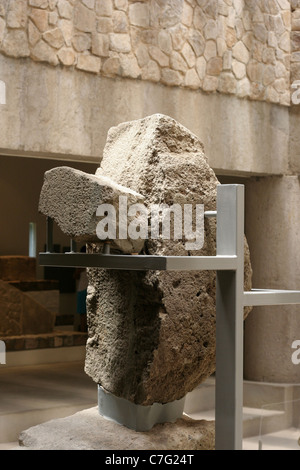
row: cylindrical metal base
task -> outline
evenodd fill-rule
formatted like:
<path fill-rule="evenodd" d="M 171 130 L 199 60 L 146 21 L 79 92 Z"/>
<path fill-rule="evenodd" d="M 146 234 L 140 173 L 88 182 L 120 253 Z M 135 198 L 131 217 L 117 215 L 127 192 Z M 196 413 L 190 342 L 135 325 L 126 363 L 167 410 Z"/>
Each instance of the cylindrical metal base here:
<path fill-rule="evenodd" d="M 98 406 L 99 414 L 106 418 L 136 431 L 149 431 L 155 424 L 167 422 L 175 422 L 177 419 L 182 417 L 185 399 L 185 397 L 179 400 L 164 404 L 156 403 L 149 406 L 144 406 L 135 404 L 125 399 L 117 397 L 106 391 L 98 384 Z"/>

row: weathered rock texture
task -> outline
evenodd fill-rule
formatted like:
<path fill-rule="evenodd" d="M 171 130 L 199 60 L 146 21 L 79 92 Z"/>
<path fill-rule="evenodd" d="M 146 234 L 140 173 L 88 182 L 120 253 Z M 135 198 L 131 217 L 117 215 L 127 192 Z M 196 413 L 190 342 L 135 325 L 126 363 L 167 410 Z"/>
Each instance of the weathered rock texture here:
<path fill-rule="evenodd" d="M 290 50 L 298 51 L 299 3 L 286 0 L 196 0 L 157 0 L 141 1 L 85 0 L 33 1 L 16 0 L 11 2 L 5 1 L 0 2 L 0 53 L 15 58 L 29 57 L 34 61 L 47 63 L 56 66 L 75 67 L 82 71 L 112 77 L 120 76 L 162 83 L 169 86 L 182 86 L 192 89 L 201 89 L 208 93 L 218 92 L 288 105 L 290 104 L 290 69 L 291 63 Z M 294 55 L 292 59 L 292 74 L 299 73 L 299 56 Z M 291 25 L 291 11 L 294 19 Z"/>
<path fill-rule="evenodd" d="M 103 217 L 97 217 L 96 213 L 97 209 L 100 204 L 110 204 L 116 208 L 117 234 L 119 217 L 118 209 L 119 205 L 119 196 L 127 196 L 128 205 L 143 202 L 143 196 L 132 191 L 115 183 L 108 177 L 91 175 L 75 169 L 67 167 L 58 167 L 46 172 L 44 178 L 44 183 L 41 191 L 39 203 L 39 211 L 55 220 L 63 232 L 67 234 L 72 238 L 81 243 L 94 242 L 100 242 L 96 232 L 97 222 Z M 114 240 L 113 246 L 125 252 L 136 252 L 142 249 L 144 242 L 141 240 L 123 239 Z M 132 220 L 128 216 L 128 223 Z"/>
<path fill-rule="evenodd" d="M 46 333 L 53 331 L 56 314 L 48 310 L 24 292 L 12 286 L 8 283 L 0 280 L 0 337 L 19 335 Z"/>
<path fill-rule="evenodd" d="M 214 422 L 193 420 L 185 417 L 172 424 L 168 423 L 155 425 L 149 432 L 136 432 L 106 419 L 99 415 L 96 407 L 79 412 L 69 417 L 50 421 L 30 428 L 22 432 L 19 438 L 20 445 L 18 449 L 33 450 L 214 450 Z"/>
<path fill-rule="evenodd" d="M 138 404 L 148 405 L 156 402 L 165 403 L 181 398 L 215 371 L 215 273 L 211 271 L 189 272 L 127 272 L 89 269 L 88 307 L 89 335 L 85 370 L 92 378 L 110 392 Z M 122 124 L 110 130 L 101 165 L 97 175 L 105 175 L 145 196 L 145 203 L 149 208 L 151 204 L 204 204 L 205 210 L 215 210 L 218 180 L 207 162 L 203 147 L 198 138 L 171 118 L 161 115 L 154 115 L 144 119 Z M 145 253 L 159 255 L 188 255 L 183 240 L 147 240 Z M 201 251 L 192 251 L 190 255 L 215 255 L 215 221 L 205 220 L 205 242 Z M 245 277 L 245 289 L 251 288 L 251 270 L 248 252 L 246 248 Z M 91 250 L 98 251 L 97 246 L 91 246 Z"/>

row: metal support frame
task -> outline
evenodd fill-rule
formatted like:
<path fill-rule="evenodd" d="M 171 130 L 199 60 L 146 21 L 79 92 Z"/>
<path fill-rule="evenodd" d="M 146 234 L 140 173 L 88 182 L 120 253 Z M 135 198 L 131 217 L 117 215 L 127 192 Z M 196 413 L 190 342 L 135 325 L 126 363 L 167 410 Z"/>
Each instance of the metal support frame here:
<path fill-rule="evenodd" d="M 212 270 L 217 272 L 216 319 L 216 450 L 241 450 L 243 435 L 243 311 L 245 306 L 279 305 L 286 304 L 300 304 L 300 291 L 253 289 L 248 292 L 244 292 L 244 185 L 219 185 L 217 189 L 217 211 L 206 212 L 205 217 L 217 217 L 217 256 L 164 256 L 118 255 L 110 254 L 108 249 L 105 254 L 97 254 L 75 253 L 71 249 L 70 253 L 62 254 L 51 253 L 53 246 L 51 219 L 47 218 L 47 253 L 39 253 L 39 264 L 46 266 L 84 267 L 97 267 L 107 269 L 130 270 L 162 270 L 175 271 Z"/>

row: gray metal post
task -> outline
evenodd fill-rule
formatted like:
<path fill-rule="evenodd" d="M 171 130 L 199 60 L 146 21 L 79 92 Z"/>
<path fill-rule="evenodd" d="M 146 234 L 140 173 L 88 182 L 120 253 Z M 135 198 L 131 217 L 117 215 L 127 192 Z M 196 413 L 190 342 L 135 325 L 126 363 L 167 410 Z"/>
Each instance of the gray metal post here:
<path fill-rule="evenodd" d="M 49 217 L 47 217 L 46 220 L 46 252 L 48 253 L 52 253 L 53 251 L 53 219 Z"/>
<path fill-rule="evenodd" d="M 217 256 L 237 255 L 237 265 L 236 270 L 228 271 L 217 271 L 216 330 L 216 450 L 242 450 L 243 424 L 242 414 L 243 410 L 243 309 L 244 277 L 244 185 L 223 185 L 218 187 L 217 200 Z"/>

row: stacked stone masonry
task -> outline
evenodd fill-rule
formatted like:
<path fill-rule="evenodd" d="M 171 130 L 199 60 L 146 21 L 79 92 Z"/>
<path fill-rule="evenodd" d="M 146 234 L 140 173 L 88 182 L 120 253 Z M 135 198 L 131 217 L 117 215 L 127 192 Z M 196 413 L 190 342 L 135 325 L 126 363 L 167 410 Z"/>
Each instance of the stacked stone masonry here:
<path fill-rule="evenodd" d="M 291 38 L 291 81 L 292 83 L 297 80 L 300 80 L 300 1 L 298 0 L 291 1 L 292 7 Z"/>
<path fill-rule="evenodd" d="M 236 95 L 240 97 L 290 105 L 291 89 L 291 65 L 293 74 L 299 76 L 300 20 L 300 0 L 92 0 L 0 0 L 0 53 L 14 58 L 29 57 L 35 61 L 46 62 L 54 66 L 61 65 L 109 77 L 126 77 L 162 83 L 169 86 L 177 86 Z"/>

